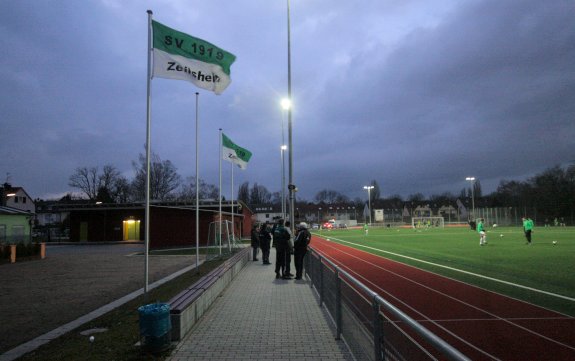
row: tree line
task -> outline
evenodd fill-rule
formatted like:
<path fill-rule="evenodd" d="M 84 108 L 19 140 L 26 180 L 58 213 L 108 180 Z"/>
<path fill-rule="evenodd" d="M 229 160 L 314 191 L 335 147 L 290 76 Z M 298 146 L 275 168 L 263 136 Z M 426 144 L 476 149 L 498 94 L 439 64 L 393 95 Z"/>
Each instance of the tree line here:
<path fill-rule="evenodd" d="M 496 190 L 491 194 L 483 195 L 480 180 L 473 182 L 473 190 L 469 187 L 463 188 L 457 195 L 447 192 L 426 197 L 421 193 L 414 193 L 404 198 L 396 193 L 386 198 L 381 198 L 381 190 L 376 180 L 371 180 L 369 194 L 371 205 L 387 208 L 402 208 L 405 203 L 417 203 L 428 202 L 438 205 L 452 204 L 458 199 L 468 202 L 473 194 L 476 207 L 511 207 L 536 209 L 539 214 L 546 217 L 573 217 L 575 213 L 575 164 L 564 167 L 558 165 L 550 168 L 524 181 L 510 180 L 502 180 Z M 104 203 L 121 203 L 145 200 L 145 183 L 146 167 L 145 156 L 140 154 L 137 161 L 132 162 L 135 175 L 131 181 L 111 165 L 105 165 L 101 170 L 97 167 L 79 167 L 69 178 L 69 186 L 80 190 L 87 199 L 94 201 L 100 201 Z M 196 186 L 194 177 L 183 178 L 177 173 L 177 169 L 171 161 L 162 159 L 156 154 L 152 154 L 150 173 L 151 199 L 163 201 L 195 201 Z M 271 192 L 262 184 L 245 182 L 239 185 L 236 198 L 251 206 L 262 204 L 281 205 L 282 192 Z M 330 189 L 324 189 L 317 192 L 312 202 L 299 198 L 297 203 L 353 205 L 359 207 L 365 205 L 367 196 L 351 199 L 343 193 Z M 200 179 L 199 190 L 201 199 L 218 199 L 219 188 Z M 284 196 L 288 197 L 287 190 Z"/>
<path fill-rule="evenodd" d="M 84 197 L 91 201 L 106 203 L 123 203 L 144 201 L 146 192 L 146 156 L 140 153 L 137 161 L 131 161 L 135 173 L 134 178 L 130 180 L 119 172 L 117 168 L 109 164 L 105 165 L 101 171 L 98 166 L 88 167 L 78 167 L 69 178 L 68 185 L 73 188 L 78 189 Z M 196 177 L 188 177 L 184 179 L 178 174 L 177 169 L 171 161 L 161 159 L 158 154 L 152 153 L 150 164 L 150 199 L 162 201 L 194 201 L 196 196 Z M 219 199 L 219 188 L 200 179 L 199 184 L 199 191 L 201 199 Z"/>

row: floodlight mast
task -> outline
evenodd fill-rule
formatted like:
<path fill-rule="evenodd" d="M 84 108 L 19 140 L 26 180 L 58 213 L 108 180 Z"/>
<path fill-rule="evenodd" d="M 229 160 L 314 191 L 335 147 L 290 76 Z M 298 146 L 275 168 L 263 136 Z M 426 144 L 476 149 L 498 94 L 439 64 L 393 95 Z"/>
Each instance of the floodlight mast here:
<path fill-rule="evenodd" d="M 285 169 L 284 154 L 287 149 L 287 145 L 282 145 L 280 149 L 281 155 L 282 178 L 281 190 L 282 188 L 281 195 L 282 199 L 281 204 L 282 219 L 286 220 L 285 219 L 286 215 L 286 208 L 285 187 Z"/>
<path fill-rule="evenodd" d="M 363 189 L 366 189 L 368 193 L 368 201 L 369 217 L 370 221 L 369 223 L 371 226 L 372 222 L 372 219 L 371 204 L 370 190 L 374 188 L 373 184 L 372 186 L 364 186 Z"/>
<path fill-rule="evenodd" d="M 281 127 L 282 135 L 282 144 L 280 148 L 281 156 L 282 177 L 281 192 L 282 201 L 281 205 L 282 219 L 286 219 L 286 206 L 285 187 L 286 189 L 285 180 L 285 152 L 288 148 L 285 143 L 284 134 L 284 124 L 283 113 L 282 115 Z M 283 98 L 280 103 L 283 110 L 288 112 L 291 106 L 291 101 L 287 98 Z"/>
<path fill-rule="evenodd" d="M 290 227 L 292 234 L 295 234 L 294 215 L 294 204 L 295 190 L 296 188 L 293 182 L 293 157 L 292 134 L 292 114 L 291 71 L 291 45 L 290 4 L 290 0 L 287 0 L 287 52 L 288 90 L 289 109 L 287 109 L 288 113 L 288 143 L 289 165 L 289 186 L 288 184 L 290 202 L 289 207 L 290 207 L 289 211 Z"/>
<path fill-rule="evenodd" d="M 466 181 L 470 181 L 471 183 L 472 204 L 472 215 L 473 219 L 475 218 L 475 214 L 474 199 L 474 190 L 475 186 L 474 186 L 476 178 L 474 177 L 466 177 Z"/>

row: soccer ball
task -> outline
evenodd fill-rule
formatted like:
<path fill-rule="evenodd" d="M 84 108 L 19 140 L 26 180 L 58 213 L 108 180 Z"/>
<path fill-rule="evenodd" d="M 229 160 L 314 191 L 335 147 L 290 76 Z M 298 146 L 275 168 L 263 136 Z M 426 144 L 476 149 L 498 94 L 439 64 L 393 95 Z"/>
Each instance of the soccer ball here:
<path fill-rule="evenodd" d="M 505 235 L 501 234 L 500 233 L 500 237 L 503 237 Z"/>
<path fill-rule="evenodd" d="M 554 241 L 552 242 L 554 246 L 555 245 L 557 244 L 557 241 Z"/>

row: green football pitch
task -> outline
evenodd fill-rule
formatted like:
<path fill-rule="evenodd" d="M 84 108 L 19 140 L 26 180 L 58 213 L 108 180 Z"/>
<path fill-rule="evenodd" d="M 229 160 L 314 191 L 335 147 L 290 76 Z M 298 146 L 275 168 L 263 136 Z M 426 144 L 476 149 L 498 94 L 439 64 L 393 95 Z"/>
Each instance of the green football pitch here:
<path fill-rule="evenodd" d="M 427 229 L 395 228 L 380 228 L 374 227 L 369 229 L 369 234 L 365 235 L 363 229 L 327 230 L 316 231 L 315 233 L 325 238 L 375 254 L 503 294 L 567 314 L 575 317 L 575 227 L 562 227 L 536 228 L 532 236 L 532 244 L 528 246 L 521 227 L 501 227 L 487 229 L 487 245 L 479 246 L 479 235 L 468 228 L 433 228 Z"/>

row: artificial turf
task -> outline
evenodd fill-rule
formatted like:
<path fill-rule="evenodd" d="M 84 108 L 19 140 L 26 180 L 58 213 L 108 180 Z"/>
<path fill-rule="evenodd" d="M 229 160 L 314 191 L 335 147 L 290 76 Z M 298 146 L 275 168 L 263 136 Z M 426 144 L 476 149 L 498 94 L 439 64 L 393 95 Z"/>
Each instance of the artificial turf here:
<path fill-rule="evenodd" d="M 365 251 L 408 264 L 488 289 L 575 317 L 575 227 L 558 227 L 536 228 L 532 238 L 532 244 L 528 246 L 521 227 L 496 227 L 487 230 L 487 245 L 480 247 L 478 233 L 467 228 L 385 228 L 371 227 L 367 236 L 362 229 L 326 230 L 314 232 L 318 235 Z"/>

